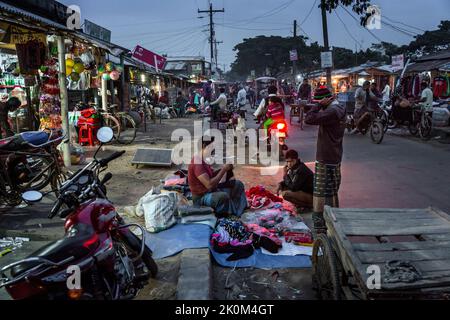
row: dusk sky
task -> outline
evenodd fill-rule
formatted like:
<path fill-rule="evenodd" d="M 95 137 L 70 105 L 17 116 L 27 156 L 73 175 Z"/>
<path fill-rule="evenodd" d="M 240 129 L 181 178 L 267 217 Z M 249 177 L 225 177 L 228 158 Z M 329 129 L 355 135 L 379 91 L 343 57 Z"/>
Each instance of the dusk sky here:
<path fill-rule="evenodd" d="M 138 44 L 158 53 L 171 56 L 184 55 L 201 55 L 209 59 L 208 20 L 205 14 L 199 15 L 197 9 L 206 10 L 209 6 L 209 0 L 124 0 L 59 0 L 66 5 L 76 4 L 82 9 L 82 19 L 86 18 L 112 31 L 112 42 L 116 43 L 131 49 Z M 225 9 L 225 13 L 215 13 L 216 37 L 220 42 L 218 58 L 221 66 L 226 65 L 227 72 L 236 55 L 232 48 L 246 38 L 263 35 L 292 36 L 294 18 L 300 25 L 299 34 L 308 36 L 312 42 L 323 43 L 320 11 L 318 7 L 319 0 L 212 0 L 215 9 Z M 391 26 L 383 25 L 381 30 L 373 30 L 374 35 L 381 40 L 401 44 L 410 43 L 412 36 L 425 30 L 435 30 L 441 20 L 450 19 L 450 0 L 371 0 L 382 9 L 383 21 L 400 28 L 404 31 L 393 30 Z M 379 41 L 368 32 L 343 9 L 338 7 L 337 13 L 328 14 L 330 45 L 344 47 L 354 50 L 356 46 L 366 48 Z M 202 15 L 205 19 L 198 19 Z"/>

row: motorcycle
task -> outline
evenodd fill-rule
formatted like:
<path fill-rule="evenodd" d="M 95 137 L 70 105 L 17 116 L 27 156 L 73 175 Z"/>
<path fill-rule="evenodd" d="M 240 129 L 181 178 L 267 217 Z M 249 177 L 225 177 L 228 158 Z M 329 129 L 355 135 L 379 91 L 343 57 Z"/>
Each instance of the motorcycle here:
<path fill-rule="evenodd" d="M 126 151 L 116 152 L 107 158 L 98 160 L 96 156 L 102 145 L 113 140 L 113 131 L 105 126 L 98 131 L 97 137 L 101 144 L 94 156 L 94 160 L 74 174 L 61 186 L 58 198 L 49 215 L 50 220 L 57 215 L 65 220 L 65 236 L 61 239 L 43 247 L 27 258 L 4 267 L 0 271 L 0 288 L 4 287 L 11 297 L 16 300 L 124 300 L 134 298 L 151 277 L 155 277 L 158 269 L 152 257 L 152 252 L 145 243 L 145 230 L 137 224 L 125 224 L 107 197 L 106 183 L 112 178 L 112 173 L 106 173 L 101 181 L 98 175 L 107 169 L 108 163 L 122 156 Z M 39 202 L 44 195 L 36 191 L 29 191 L 22 196 L 29 203 Z M 129 229 L 136 226 L 142 233 L 142 241 Z M 79 280 L 72 283 L 73 277 Z"/>
<path fill-rule="evenodd" d="M 22 201 L 20 194 L 28 190 L 41 190 L 51 184 L 52 190 L 56 191 L 64 178 L 63 165 L 62 158 L 57 147 L 65 138 L 61 131 L 51 130 L 48 132 L 44 131 L 34 132 L 25 132 L 6 139 L 0 140 L 0 162 L 2 165 L 0 172 L 0 202 L 12 206 L 19 205 Z"/>
<path fill-rule="evenodd" d="M 385 118 L 387 117 L 386 111 L 378 107 L 376 110 L 367 111 L 366 113 L 362 115 L 358 122 L 359 122 L 359 127 L 357 124 L 357 122 L 354 117 L 354 112 L 347 111 L 345 126 L 348 132 L 351 132 L 358 127 L 358 131 L 364 135 L 366 135 L 369 131 L 372 142 L 376 144 L 381 144 L 384 138 L 385 133 L 387 130 L 389 120 Z"/>

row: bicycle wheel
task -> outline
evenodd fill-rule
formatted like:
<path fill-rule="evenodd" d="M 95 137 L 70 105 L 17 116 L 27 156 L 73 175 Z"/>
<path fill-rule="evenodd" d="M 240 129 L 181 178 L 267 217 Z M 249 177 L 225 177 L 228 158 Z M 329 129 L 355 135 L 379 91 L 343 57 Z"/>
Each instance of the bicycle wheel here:
<path fill-rule="evenodd" d="M 14 180 L 13 182 L 19 191 L 23 191 L 32 190 L 39 191 L 46 187 L 50 182 L 54 164 L 51 158 L 39 156 L 29 155 L 26 158 L 16 163 L 13 168 L 13 176 Z"/>
<path fill-rule="evenodd" d="M 137 130 L 135 121 L 133 119 L 130 115 L 126 114 L 121 114 L 117 116 L 120 123 L 120 135 L 117 141 L 121 144 L 125 144 L 125 145 L 133 143 L 136 137 Z"/>
<path fill-rule="evenodd" d="M 380 118 L 381 124 L 382 122 L 384 129 L 385 134 L 389 128 L 389 116 L 387 112 L 383 111 L 381 111 Z"/>
<path fill-rule="evenodd" d="M 373 121 L 370 128 L 370 136 L 373 142 L 377 144 L 380 144 L 383 140 L 385 131 L 384 130 L 385 127 L 383 125 L 381 121 L 377 120 L 375 121 Z"/>
<path fill-rule="evenodd" d="M 104 114 L 103 117 L 103 125 L 112 129 L 114 134 L 114 139 L 118 142 L 121 134 L 121 129 L 120 122 L 113 116 L 109 114 Z"/>
<path fill-rule="evenodd" d="M 317 290 L 318 298 L 321 300 L 342 300 L 341 284 L 337 258 L 336 259 L 336 254 L 332 246 L 328 237 L 324 234 L 320 234 L 315 241 L 314 244 L 312 256 L 313 276 L 313 284 Z"/>
<path fill-rule="evenodd" d="M 419 135 L 422 140 L 428 140 L 431 138 L 432 126 L 432 118 L 428 115 L 426 115 L 419 125 Z"/>

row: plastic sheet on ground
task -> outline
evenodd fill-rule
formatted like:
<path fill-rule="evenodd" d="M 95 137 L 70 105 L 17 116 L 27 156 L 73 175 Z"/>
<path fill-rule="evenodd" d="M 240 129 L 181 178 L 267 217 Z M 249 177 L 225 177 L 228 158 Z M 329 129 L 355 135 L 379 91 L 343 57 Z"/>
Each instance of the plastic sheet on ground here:
<path fill-rule="evenodd" d="M 255 250 L 252 256 L 248 258 L 235 261 L 229 261 L 225 260 L 232 254 L 220 254 L 215 252 L 211 249 L 212 254 L 218 264 L 225 267 L 235 268 L 249 268 L 251 267 L 261 269 L 276 269 L 299 268 L 311 268 L 311 262 L 310 257 L 305 255 L 291 256 L 271 255 L 263 254 L 261 249 Z"/>
<path fill-rule="evenodd" d="M 156 234 L 146 232 L 146 243 L 153 252 L 153 257 L 156 259 L 161 259 L 175 255 L 186 249 L 190 249 L 209 248 L 209 241 L 212 230 L 208 225 L 195 223 L 196 224 L 178 224 L 169 229 Z"/>

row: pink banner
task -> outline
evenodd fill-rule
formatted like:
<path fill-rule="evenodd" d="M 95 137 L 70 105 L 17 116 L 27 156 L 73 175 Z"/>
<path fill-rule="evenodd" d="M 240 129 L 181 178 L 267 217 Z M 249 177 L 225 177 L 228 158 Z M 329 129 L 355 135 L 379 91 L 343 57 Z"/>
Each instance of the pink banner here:
<path fill-rule="evenodd" d="M 154 67 L 158 70 L 163 70 L 167 59 L 166 58 L 148 50 L 138 45 L 134 50 L 133 53 L 133 57 L 138 60 L 147 64 Z"/>

